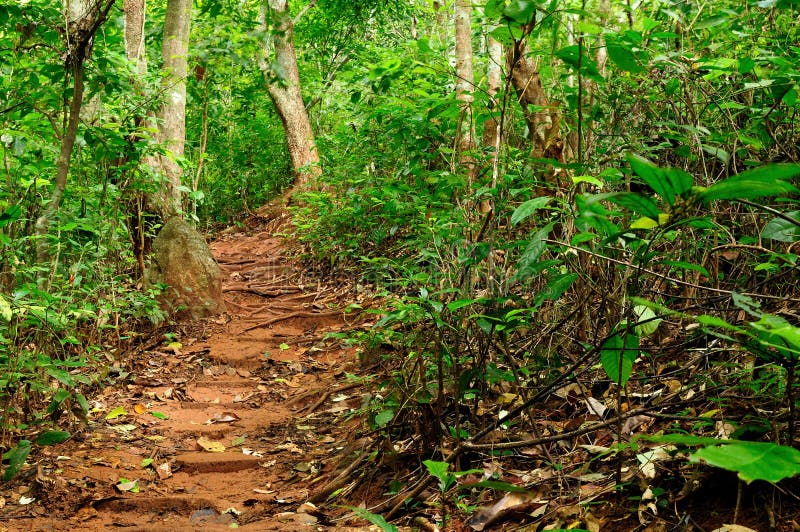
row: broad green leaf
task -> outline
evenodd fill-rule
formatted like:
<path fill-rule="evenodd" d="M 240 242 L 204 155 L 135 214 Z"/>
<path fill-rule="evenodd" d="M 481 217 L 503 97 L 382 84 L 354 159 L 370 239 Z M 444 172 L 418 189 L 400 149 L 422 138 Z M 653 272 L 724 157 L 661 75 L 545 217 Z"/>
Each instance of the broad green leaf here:
<path fill-rule="evenodd" d="M 448 471 L 450 466 L 447 462 L 428 460 L 423 461 L 423 463 L 427 468 L 429 473 L 436 478 L 441 479 L 448 475 Z"/>
<path fill-rule="evenodd" d="M 658 219 L 660 212 L 655 202 L 650 198 L 634 192 L 620 192 L 608 195 L 608 200 L 620 206 L 652 219 Z"/>
<path fill-rule="evenodd" d="M 547 246 L 545 240 L 555 224 L 551 223 L 534 233 L 527 247 L 523 253 L 517 265 L 517 270 L 513 277 L 514 281 L 524 280 L 532 274 L 540 257 Z"/>
<path fill-rule="evenodd" d="M 759 341 L 763 347 L 771 348 L 777 351 L 784 357 L 790 359 L 796 359 L 800 358 L 800 327 L 796 327 L 782 317 L 768 314 L 763 314 L 758 322 L 751 322 L 750 326 L 754 330 Z"/>
<path fill-rule="evenodd" d="M 787 478 L 800 474 L 800 451 L 791 447 L 777 445 L 772 443 L 750 442 L 738 442 L 733 444 L 711 446 L 700 449 L 690 456 L 690 461 L 695 462 L 703 461 L 713 466 L 737 472 L 740 479 L 748 483 L 757 480 L 762 480 L 775 483 Z"/>
<path fill-rule="evenodd" d="M 152 411 L 151 410 L 150 415 L 158 419 L 165 420 L 169 419 L 169 416 L 161 412 L 156 411 Z"/>
<path fill-rule="evenodd" d="M 642 337 L 646 337 L 652 335 L 657 329 L 660 324 L 663 320 L 657 317 L 656 313 L 649 307 L 642 305 L 637 305 L 632 309 L 637 318 L 637 322 L 635 326 L 635 330 L 638 335 Z"/>
<path fill-rule="evenodd" d="M 144 469 L 152 465 L 155 459 L 151 458 L 145 458 L 140 462 L 140 466 L 143 470 Z"/>
<path fill-rule="evenodd" d="M 658 227 L 658 222 L 648 217 L 641 217 L 631 223 L 630 228 L 633 229 L 643 229 L 647 230 L 652 229 Z"/>
<path fill-rule="evenodd" d="M 46 431 L 38 436 L 36 440 L 36 445 L 52 445 L 64 442 L 65 441 L 70 438 L 71 434 L 66 431 Z"/>
<path fill-rule="evenodd" d="M 18 205 L 12 205 L 4 212 L 0 216 L 0 228 L 4 227 L 20 218 L 22 211 L 21 207 Z"/>
<path fill-rule="evenodd" d="M 633 365 L 639 353 L 639 337 L 632 331 L 625 332 L 620 331 L 604 342 L 600 350 L 601 364 L 606 373 L 613 382 L 621 386 L 625 385 L 632 372 Z"/>
<path fill-rule="evenodd" d="M 645 70 L 639 63 L 634 53 L 627 47 L 623 44 L 617 43 L 612 43 L 610 40 L 606 48 L 610 59 L 620 68 L 625 71 L 633 73 L 637 73 Z"/>
<path fill-rule="evenodd" d="M 464 307 L 468 306 L 476 302 L 476 299 L 462 299 L 454 301 L 447 304 L 448 310 L 453 311 L 457 310 Z"/>
<path fill-rule="evenodd" d="M 542 209 L 550 202 L 552 198 L 545 196 L 539 197 L 527 201 L 518 206 L 512 214 L 510 221 L 511 225 L 514 226 L 526 219 L 538 210 Z"/>
<path fill-rule="evenodd" d="M 596 186 L 599 188 L 603 188 L 603 182 L 596 177 L 587 175 L 581 175 L 579 176 L 572 176 L 572 182 L 576 185 L 585 182 Z"/>
<path fill-rule="evenodd" d="M 563 273 L 565 274 L 560 274 L 549 280 L 547 284 L 536 296 L 534 300 L 534 306 L 537 307 L 547 300 L 556 301 L 569 289 L 572 284 L 578 277 L 578 275 L 574 273 Z"/>
<path fill-rule="evenodd" d="M 793 178 L 800 175 L 800 164 L 781 164 L 761 167 L 743 172 L 732 177 L 718 182 L 698 194 L 699 199 L 706 204 L 716 200 L 726 200 L 749 199 L 767 196 L 776 196 L 797 193 L 798 189 L 785 180 Z"/>
<path fill-rule="evenodd" d="M 2 477 L 4 481 L 9 481 L 18 473 L 25 461 L 31 450 L 31 441 L 23 439 L 14 447 L 2 455 L 3 460 L 8 460 L 9 464 L 6 468 Z"/>
<path fill-rule="evenodd" d="M 626 157 L 634 172 L 652 189 L 671 206 L 675 204 L 675 197 L 682 195 L 690 190 L 693 185 L 693 180 L 692 176 L 682 170 L 674 168 L 660 168 L 647 159 L 636 154 L 631 153 Z M 651 217 L 656 217 L 658 214 L 653 214 L 641 213 Z"/>
<path fill-rule="evenodd" d="M 761 232 L 761 237 L 764 238 L 784 242 L 797 242 L 800 238 L 800 211 L 792 211 L 784 214 L 796 222 L 793 223 L 783 218 L 777 217 L 767 223 Z"/>
<path fill-rule="evenodd" d="M 384 427 L 390 422 L 391 422 L 394 417 L 394 410 L 388 409 L 381 412 L 375 416 L 375 424 L 380 427 Z"/>
<path fill-rule="evenodd" d="M 384 532 L 398 532 L 398 527 L 387 522 L 381 515 L 375 514 L 364 508 L 350 507 L 346 507 L 356 515 L 378 527 Z"/>

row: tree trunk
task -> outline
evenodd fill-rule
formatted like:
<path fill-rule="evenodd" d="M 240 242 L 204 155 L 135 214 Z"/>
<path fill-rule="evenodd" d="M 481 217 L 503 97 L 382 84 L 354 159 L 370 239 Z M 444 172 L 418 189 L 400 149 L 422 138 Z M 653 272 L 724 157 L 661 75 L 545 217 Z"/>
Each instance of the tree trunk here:
<path fill-rule="evenodd" d="M 270 0 L 261 10 L 261 22 L 264 29 L 270 34 L 265 44 L 265 53 L 261 61 L 261 67 L 266 79 L 269 94 L 283 124 L 286 136 L 288 149 L 295 175 L 294 189 L 319 177 L 322 171 L 313 131 L 302 96 L 296 53 L 293 38 L 293 22 L 289 13 L 287 0 Z"/>
<path fill-rule="evenodd" d="M 186 103 L 186 78 L 188 71 L 188 55 L 191 18 L 192 0 L 168 0 L 165 17 L 162 47 L 163 67 L 162 92 L 165 96 L 159 114 L 159 140 L 170 153 L 157 156 L 158 166 L 163 174 L 164 180 L 153 199 L 154 206 L 158 209 L 163 219 L 167 220 L 181 213 L 181 194 L 180 190 L 182 170 L 175 159 L 184 156 Z"/>
<path fill-rule="evenodd" d="M 562 160 L 563 143 L 559 139 L 561 117 L 557 102 L 550 102 L 544 92 L 537 66 L 528 61 L 526 55 L 527 47 L 524 41 L 515 41 L 514 45 L 509 50 L 507 56 L 508 68 L 510 72 L 512 84 L 516 92 L 518 101 L 523 111 L 531 142 L 531 155 L 536 158 L 547 157 Z"/>
<path fill-rule="evenodd" d="M 65 30 L 67 48 L 65 54 L 66 76 L 72 76 L 73 80 L 72 98 L 66 111 L 66 129 L 61 138 L 61 145 L 56 165 L 56 174 L 50 199 L 44 211 L 37 219 L 35 225 L 35 232 L 37 236 L 37 260 L 40 264 L 50 261 L 50 253 L 47 234 L 50 223 L 57 212 L 64 194 L 69 173 L 72 153 L 77 136 L 84 91 L 84 62 L 91 52 L 94 35 L 107 18 L 115 0 L 105 0 L 94 2 L 68 0 L 64 3 L 65 15 L 67 22 Z"/>
<path fill-rule="evenodd" d="M 460 155 L 459 163 L 468 170 L 470 182 L 474 180 L 477 169 L 474 158 L 470 152 L 475 148 L 475 129 L 472 108 L 474 83 L 471 20 L 471 12 L 472 8 L 470 0 L 457 0 L 455 7 L 455 28 L 456 84 L 456 97 L 459 102 L 460 109 L 459 128 L 457 132 L 456 144 Z"/>
<path fill-rule="evenodd" d="M 145 0 L 124 0 L 124 35 L 125 51 L 127 59 L 136 64 L 136 74 L 143 75 L 147 73 L 147 64 L 146 60 L 144 35 L 145 19 Z"/>

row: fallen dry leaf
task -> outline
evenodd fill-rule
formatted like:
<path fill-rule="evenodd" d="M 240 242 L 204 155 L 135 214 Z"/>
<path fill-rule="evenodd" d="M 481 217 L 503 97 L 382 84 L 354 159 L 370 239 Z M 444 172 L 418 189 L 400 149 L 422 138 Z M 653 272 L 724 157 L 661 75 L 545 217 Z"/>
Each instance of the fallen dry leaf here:
<path fill-rule="evenodd" d="M 224 452 L 226 448 L 222 443 L 217 441 L 213 441 L 205 437 L 199 437 L 196 442 L 202 449 L 208 452 Z"/>
<path fill-rule="evenodd" d="M 206 421 L 205 424 L 208 425 L 218 423 L 230 423 L 242 419 L 234 413 L 230 412 L 225 412 L 223 413 L 217 414 L 212 418 Z"/>
<path fill-rule="evenodd" d="M 159 477 L 162 480 L 172 477 L 172 473 L 170 465 L 167 461 L 158 466 L 156 470 Z"/>
<path fill-rule="evenodd" d="M 493 505 L 479 508 L 468 520 L 468 524 L 474 531 L 482 531 L 490 524 L 502 518 L 512 512 L 529 512 L 547 503 L 547 501 L 539 500 L 530 493 L 513 493 L 508 493 Z"/>

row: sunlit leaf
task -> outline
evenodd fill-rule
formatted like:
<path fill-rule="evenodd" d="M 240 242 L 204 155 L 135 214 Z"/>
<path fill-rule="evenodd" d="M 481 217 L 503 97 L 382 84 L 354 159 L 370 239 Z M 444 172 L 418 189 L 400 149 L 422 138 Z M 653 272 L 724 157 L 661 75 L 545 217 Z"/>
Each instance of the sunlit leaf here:
<path fill-rule="evenodd" d="M 124 416 L 128 414 L 124 406 L 118 406 L 110 411 L 105 417 L 105 419 L 110 420 L 115 419 L 119 417 Z"/>

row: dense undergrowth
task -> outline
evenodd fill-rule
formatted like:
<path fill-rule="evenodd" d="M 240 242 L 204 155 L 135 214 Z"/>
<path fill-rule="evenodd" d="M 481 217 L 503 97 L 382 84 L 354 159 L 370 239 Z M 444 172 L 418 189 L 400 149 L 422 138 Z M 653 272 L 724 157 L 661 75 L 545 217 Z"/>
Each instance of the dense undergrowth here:
<path fill-rule="evenodd" d="M 459 472 L 473 470 L 487 460 L 522 460 L 533 447 L 534 462 L 568 477 L 594 464 L 635 497 L 646 491 L 622 471 L 653 449 L 632 437 L 636 433 L 698 450 L 695 457 L 738 472 L 743 479 L 764 478 L 715 453 L 721 437 L 788 446 L 796 445 L 797 363 L 800 350 L 798 159 L 798 31 L 792 2 L 714 5 L 711 13 L 692 3 L 653 3 L 609 23 L 606 16 L 577 6 L 490 2 L 474 22 L 474 42 L 483 43 L 488 32 L 507 45 L 526 39 L 549 100 L 559 105 L 560 149 L 536 158 L 517 93 L 509 80 L 492 101 L 480 76 L 473 93 L 473 128 L 481 133 L 490 119 L 501 123 L 500 151 L 483 144 L 464 154 L 454 140 L 464 115 L 455 94 L 449 43 L 435 11 L 415 11 L 415 39 L 408 39 L 409 12 L 383 17 L 381 28 L 331 16 L 310 17 L 296 29 L 304 83 L 323 161 L 322 184 L 299 192 L 291 212 L 310 267 L 355 276 L 385 302 L 374 329 L 352 335 L 381 384 L 368 409 L 368 426 L 387 442 L 381 465 L 409 456 L 419 478 L 438 478 L 446 512 L 464 512 L 473 501 L 452 494 Z M 87 411 L 86 390 L 105 383 L 124 342 L 166 318 L 154 301 L 160 287 L 143 288 L 136 248 L 143 195 L 160 185 L 139 163 L 144 156 L 164 151 L 132 117 L 155 104 L 133 84 L 117 19 L 98 37 L 88 75 L 90 92 L 115 119 L 84 117 L 67 195 L 48 237 L 55 260 L 38 265 L 33 224 L 43 209 L 58 148 L 66 78 L 59 57 L 58 8 L 34 1 L 26 7 L 0 8 L 0 135 L 5 183 L 0 192 L 0 366 L 1 442 L 12 465 L 19 440 L 63 428 Z M 270 105 L 255 59 L 256 18 L 243 5 L 203 9 L 195 24 L 194 76 L 190 79 L 185 211 L 203 227 L 235 222 L 282 190 L 291 179 L 279 118 Z M 397 496 L 377 510 L 394 515 L 418 485 L 402 479 L 408 471 L 380 467 L 374 477 Z M 798 454 L 769 446 L 778 457 L 775 481 L 799 471 Z M 647 488 L 665 493 L 677 483 L 666 476 L 643 477 Z M 594 449 L 579 452 L 559 440 L 579 437 Z M 591 453 L 618 457 L 616 471 Z M 486 68 L 487 59 L 478 53 L 475 70 Z M 743 444 L 728 457 L 752 451 Z"/>

